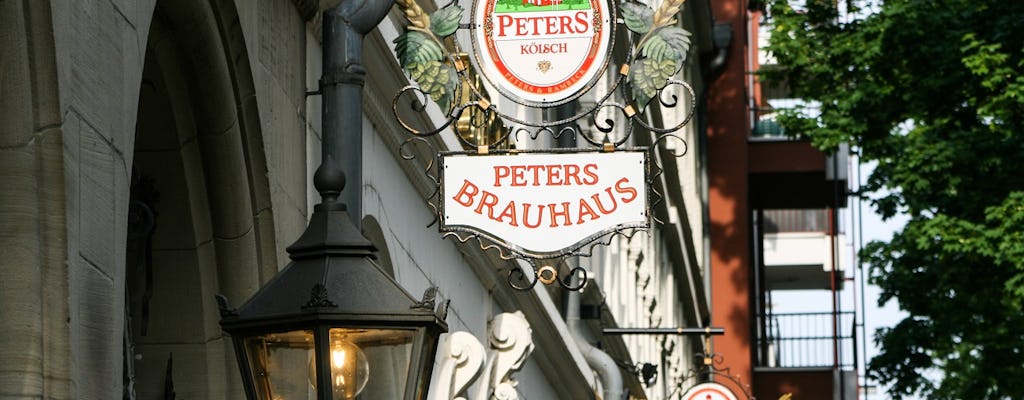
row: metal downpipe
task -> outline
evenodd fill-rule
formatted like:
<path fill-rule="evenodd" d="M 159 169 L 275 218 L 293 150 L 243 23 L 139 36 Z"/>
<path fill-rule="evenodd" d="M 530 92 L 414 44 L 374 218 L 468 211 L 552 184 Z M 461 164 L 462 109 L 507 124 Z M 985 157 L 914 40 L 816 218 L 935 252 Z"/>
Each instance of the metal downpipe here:
<path fill-rule="evenodd" d="M 340 202 L 345 204 L 357 227 L 361 226 L 362 212 L 363 164 L 362 133 L 362 95 L 366 73 L 362 57 L 364 36 L 380 23 L 391 8 L 393 1 L 365 0 L 344 0 L 335 6 L 323 11 L 323 75 L 320 82 L 321 98 L 323 102 L 322 125 L 322 161 L 318 174 L 323 170 L 324 177 L 344 171 L 348 182 L 341 193 L 328 193 L 332 197 L 340 198 Z"/>
<path fill-rule="evenodd" d="M 625 399 L 623 377 L 615 360 L 607 353 L 591 345 L 590 338 L 586 333 L 587 329 L 580 318 L 581 293 L 577 291 L 569 291 L 566 300 L 566 324 L 569 331 L 588 364 L 599 376 L 603 386 L 603 400 L 620 400 Z M 577 280 L 578 276 L 572 279 Z"/>

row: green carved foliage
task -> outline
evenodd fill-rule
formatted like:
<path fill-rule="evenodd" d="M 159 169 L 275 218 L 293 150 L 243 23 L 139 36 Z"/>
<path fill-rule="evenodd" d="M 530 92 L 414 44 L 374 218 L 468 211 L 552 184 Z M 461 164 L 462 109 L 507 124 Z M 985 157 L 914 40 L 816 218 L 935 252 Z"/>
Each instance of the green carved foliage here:
<path fill-rule="evenodd" d="M 666 43 L 676 53 L 675 57 L 679 57 L 677 61 L 681 63 L 685 61 L 687 55 L 691 44 L 690 33 L 684 29 L 673 26 L 669 26 L 660 28 L 652 38 L 657 37 Z"/>
<path fill-rule="evenodd" d="M 443 108 L 447 108 L 452 100 L 458 80 L 457 75 L 453 68 L 443 63 L 445 55 L 445 51 L 439 39 L 452 35 L 459 27 L 463 9 L 455 4 L 437 10 L 429 15 L 429 24 L 425 23 L 425 15 L 421 13 L 412 13 L 419 16 L 420 24 L 413 23 L 412 27 L 394 40 L 396 55 L 402 67 L 424 92 L 428 93 L 432 100 Z"/>
<path fill-rule="evenodd" d="M 646 34 L 651 28 L 654 11 L 651 7 L 637 3 L 627 2 L 623 2 L 620 7 L 620 11 L 622 15 L 625 24 L 628 29 L 638 34 Z"/>
<path fill-rule="evenodd" d="M 441 61 L 443 58 L 443 50 L 439 44 L 431 37 L 426 33 L 419 31 L 409 31 L 397 37 L 394 41 L 396 53 L 399 61 L 402 66 L 407 72 L 411 69 L 413 64 L 427 63 L 433 61 Z"/>
<path fill-rule="evenodd" d="M 413 80 L 415 80 L 422 90 L 428 93 L 433 101 L 443 108 L 447 108 L 450 102 L 458 80 L 454 69 L 438 61 L 429 61 L 431 62 L 413 64 L 407 70 Z"/>
<path fill-rule="evenodd" d="M 666 26 L 649 33 L 645 40 L 639 46 L 641 58 L 633 64 L 628 77 L 632 88 L 633 97 L 640 108 L 644 108 L 652 98 L 656 96 L 658 91 L 665 87 L 669 79 L 679 70 L 686 58 L 691 44 L 689 31 L 673 26 Z"/>
<path fill-rule="evenodd" d="M 678 11 L 681 0 L 666 0 L 656 13 L 650 6 L 632 2 L 621 2 L 620 9 L 626 29 L 642 36 L 637 47 L 637 60 L 633 64 L 627 77 L 632 89 L 632 93 L 637 105 L 642 109 L 667 85 L 668 81 L 683 66 L 691 44 L 690 33 L 680 27 L 672 25 L 673 17 Z"/>
<path fill-rule="evenodd" d="M 463 9 L 455 3 L 451 5 L 437 10 L 430 15 L 430 28 L 433 33 L 439 37 L 446 37 L 452 34 L 459 28 L 459 24 L 462 15 Z"/>
<path fill-rule="evenodd" d="M 677 64 L 675 59 L 668 59 L 660 61 L 653 58 L 644 58 L 635 63 L 631 68 L 629 74 L 629 79 L 631 83 L 633 95 L 636 102 L 642 109 L 652 98 L 656 96 L 658 91 L 666 85 L 666 81 L 677 71 Z"/>

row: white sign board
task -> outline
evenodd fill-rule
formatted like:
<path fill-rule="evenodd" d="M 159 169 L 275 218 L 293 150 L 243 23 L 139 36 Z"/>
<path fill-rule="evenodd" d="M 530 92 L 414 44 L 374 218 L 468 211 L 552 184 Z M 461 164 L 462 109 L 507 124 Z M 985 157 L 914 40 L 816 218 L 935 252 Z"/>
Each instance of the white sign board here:
<path fill-rule="evenodd" d="M 621 229 L 649 226 L 646 172 L 646 151 L 616 151 L 607 153 L 595 152 L 561 153 L 523 153 L 511 155 L 443 155 L 440 162 L 442 190 L 441 231 L 466 231 L 478 234 L 503 244 L 520 253 L 557 253 L 577 248 L 607 233 Z"/>
<path fill-rule="evenodd" d="M 611 41 L 610 11 L 606 0 L 475 0 L 474 5 L 474 21 L 477 26 L 473 38 L 478 64 L 484 76 L 502 92 L 513 97 L 535 103 L 552 103 L 572 97 L 589 87 L 606 65 Z"/>
<path fill-rule="evenodd" d="M 708 382 L 697 385 L 689 389 L 682 398 L 684 400 L 737 400 L 736 396 L 726 387 L 720 384 L 712 382 Z"/>

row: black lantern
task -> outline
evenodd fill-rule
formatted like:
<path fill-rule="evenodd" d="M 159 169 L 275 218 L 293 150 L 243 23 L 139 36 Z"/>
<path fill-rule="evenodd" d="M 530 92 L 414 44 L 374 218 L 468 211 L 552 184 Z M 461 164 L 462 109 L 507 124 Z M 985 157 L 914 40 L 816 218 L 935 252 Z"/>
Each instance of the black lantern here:
<path fill-rule="evenodd" d="M 317 205 L 307 230 L 297 242 L 288 248 L 292 261 L 239 309 L 231 309 L 223 297 L 219 297 L 222 310 L 221 327 L 232 336 L 248 399 L 262 400 L 323 399 L 424 399 L 428 386 L 439 336 L 448 330 L 444 320 L 447 308 L 445 303 L 435 311 L 433 287 L 417 302 L 375 263 L 375 247 L 355 228 L 342 204 L 326 202 Z"/>
<path fill-rule="evenodd" d="M 434 288 L 428 289 L 419 302 L 376 265 L 376 247 L 360 233 L 339 198 L 346 181 L 338 162 L 347 148 L 356 151 L 345 159 L 355 168 L 361 159 L 361 144 L 356 140 L 344 140 L 343 135 L 361 136 L 361 95 L 366 73 L 361 64 L 361 46 L 364 35 L 375 27 L 391 7 L 391 1 L 345 1 L 323 12 L 324 75 L 320 82 L 323 105 L 322 158 L 312 182 L 322 197 L 303 235 L 288 250 L 291 262 L 237 310 L 230 307 L 224 297 L 219 296 L 222 328 L 231 335 L 248 399 L 253 400 L 305 400 L 392 399 L 421 400 L 425 398 L 440 335 L 446 331 L 447 303 L 435 307 Z M 352 204 L 358 215 L 360 203 Z"/>

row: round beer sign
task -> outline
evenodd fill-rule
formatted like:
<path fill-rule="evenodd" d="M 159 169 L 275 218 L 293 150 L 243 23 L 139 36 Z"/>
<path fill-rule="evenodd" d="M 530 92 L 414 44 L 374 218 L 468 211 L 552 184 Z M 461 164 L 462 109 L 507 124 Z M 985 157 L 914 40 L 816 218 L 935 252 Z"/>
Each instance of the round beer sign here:
<path fill-rule="evenodd" d="M 708 382 L 699 384 L 689 389 L 682 397 L 683 400 L 737 400 L 736 396 L 726 387 L 720 384 L 713 382 Z"/>
<path fill-rule="evenodd" d="M 612 24 L 607 0 L 476 0 L 474 7 L 475 30 L 473 40 L 479 67 L 485 77 L 504 94 L 519 102 L 544 105 L 562 102 L 576 97 L 589 88 L 605 67 L 610 47 Z"/>

